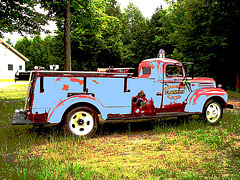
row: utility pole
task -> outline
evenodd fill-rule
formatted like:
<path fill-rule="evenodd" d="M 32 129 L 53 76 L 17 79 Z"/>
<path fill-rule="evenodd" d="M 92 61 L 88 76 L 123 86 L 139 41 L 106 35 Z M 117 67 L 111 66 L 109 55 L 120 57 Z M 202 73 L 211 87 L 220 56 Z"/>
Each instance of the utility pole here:
<path fill-rule="evenodd" d="M 70 25 L 71 21 L 71 14 L 70 9 L 71 3 L 70 1 L 72 0 L 67 0 L 67 4 L 65 20 L 64 29 L 64 43 L 65 41 L 64 46 L 65 44 L 64 55 L 65 63 L 64 70 L 67 71 L 71 71 L 71 34 L 70 30 L 71 24 Z"/>

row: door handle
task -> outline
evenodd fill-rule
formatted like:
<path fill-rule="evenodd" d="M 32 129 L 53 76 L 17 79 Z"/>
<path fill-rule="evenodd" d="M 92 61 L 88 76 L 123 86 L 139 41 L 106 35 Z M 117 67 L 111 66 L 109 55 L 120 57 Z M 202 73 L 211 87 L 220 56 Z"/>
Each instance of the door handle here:
<path fill-rule="evenodd" d="M 162 96 L 162 93 L 161 92 L 157 92 L 156 95 L 158 96 Z"/>

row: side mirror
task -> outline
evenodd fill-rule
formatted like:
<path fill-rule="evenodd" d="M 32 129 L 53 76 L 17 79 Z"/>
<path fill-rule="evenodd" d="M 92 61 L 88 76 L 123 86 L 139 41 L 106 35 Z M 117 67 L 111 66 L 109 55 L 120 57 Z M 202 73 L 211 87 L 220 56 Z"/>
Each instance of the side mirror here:
<path fill-rule="evenodd" d="M 189 80 L 185 80 L 184 79 L 183 84 L 186 85 L 190 84 L 190 81 Z"/>

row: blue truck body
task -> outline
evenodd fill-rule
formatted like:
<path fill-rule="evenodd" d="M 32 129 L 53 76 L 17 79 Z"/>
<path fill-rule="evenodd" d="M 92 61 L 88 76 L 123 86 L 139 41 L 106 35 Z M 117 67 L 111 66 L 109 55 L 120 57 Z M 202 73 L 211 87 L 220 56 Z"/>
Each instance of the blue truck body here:
<path fill-rule="evenodd" d="M 35 124 L 33 123 L 44 124 L 61 123 L 73 134 L 83 136 L 93 134 L 98 125 L 99 120 L 105 121 L 112 120 L 123 120 L 157 118 L 173 116 L 184 116 L 196 114 L 204 114 L 211 124 L 217 123 L 222 115 L 222 108 L 233 107 L 227 104 L 228 100 L 228 96 L 227 92 L 220 88 L 216 88 L 216 82 L 210 78 L 191 78 L 187 77 L 183 64 L 178 61 L 166 58 L 154 58 L 142 61 L 139 65 L 138 72 L 138 77 L 134 77 L 127 71 L 132 68 L 113 68 L 99 69 L 98 72 L 50 71 L 32 71 L 30 79 L 28 92 L 25 104 L 25 109 L 15 111 L 12 124 Z M 95 124 L 85 133 L 83 128 L 88 126 L 86 124 L 94 123 Z M 79 134 L 70 128 L 78 127 L 79 130 L 84 132 Z M 87 116 L 91 116 L 90 120 L 85 120 Z"/>

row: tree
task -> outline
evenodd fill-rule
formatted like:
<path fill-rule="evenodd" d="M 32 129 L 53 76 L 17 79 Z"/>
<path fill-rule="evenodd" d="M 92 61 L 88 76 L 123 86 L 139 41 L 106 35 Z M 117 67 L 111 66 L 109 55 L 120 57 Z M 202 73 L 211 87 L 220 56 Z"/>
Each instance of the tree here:
<path fill-rule="evenodd" d="M 85 70 L 96 70 L 97 67 L 101 67 L 116 66 L 123 62 L 122 57 L 122 50 L 123 46 L 121 38 L 121 23 L 117 16 L 119 16 L 117 9 L 120 7 L 113 3 L 109 3 L 105 0 L 90 1 L 92 2 L 85 8 L 76 8 L 74 13 L 72 13 L 72 29 L 73 27 L 72 36 L 72 58 L 76 65 L 77 65 L 76 69 Z"/>
<path fill-rule="evenodd" d="M 59 30 L 62 32 L 64 32 L 64 57 L 65 61 L 64 70 L 69 71 L 71 70 L 71 28 L 71 3 L 74 1 L 68 0 L 61 0 L 57 1 L 53 0 L 39 0 L 41 7 L 42 7 L 48 11 L 48 16 L 50 16 L 53 20 L 57 21 L 57 25 Z"/>
<path fill-rule="evenodd" d="M 235 82 L 236 73 L 239 69 L 232 65 L 236 59 L 240 58 L 237 49 L 239 46 L 239 23 L 240 17 L 239 8 L 240 2 L 236 1 L 221 0 L 191 0 L 187 1 L 179 0 L 177 2 L 172 4 L 168 10 L 168 14 L 164 22 L 164 26 L 171 30 L 168 35 L 168 39 L 175 49 L 172 55 L 173 58 L 182 58 L 183 61 L 194 61 L 196 65 L 195 73 L 200 76 L 207 76 L 212 77 L 226 86 L 229 85 L 233 86 Z"/>
<path fill-rule="evenodd" d="M 13 47 L 14 46 L 10 38 L 8 38 L 6 42 L 7 43 L 11 46 Z"/>
<path fill-rule="evenodd" d="M 71 18 L 71 14 L 72 14 L 79 9 L 84 9 L 87 11 L 89 11 L 88 7 L 87 7 L 90 3 L 95 4 L 91 0 L 87 1 L 83 0 L 63 0 L 59 1 L 51 0 L 50 1 L 46 0 L 40 0 L 41 5 L 49 11 L 49 15 L 55 15 L 55 20 L 57 20 L 59 29 L 62 30 L 62 26 L 64 20 L 64 46 L 64 53 L 65 61 L 64 70 L 69 71 L 72 69 L 71 66 L 71 23 L 73 23 Z"/>
<path fill-rule="evenodd" d="M 143 44 L 144 40 L 143 40 L 146 36 L 147 24 L 147 20 L 143 16 L 140 10 L 133 3 L 129 3 L 123 14 L 122 21 L 122 26 L 123 28 L 122 33 L 123 39 L 123 43 L 128 49 L 128 50 L 125 55 L 126 56 L 127 56 L 126 60 L 129 62 L 125 63 L 129 66 L 133 66 L 137 67 L 138 64 L 142 59 L 145 53 L 144 50 Z"/>
<path fill-rule="evenodd" d="M 3 0 L 5 1 L 0 1 L 0 37 L 3 37 L 3 33 L 13 32 L 17 32 L 21 34 L 25 33 L 32 34 L 37 34 L 41 33 L 39 32 L 44 30 L 42 26 L 47 24 L 48 16 L 47 16 L 42 13 L 40 13 L 35 10 L 35 6 L 39 3 L 38 2 L 37 0 L 30 1 L 22 0 L 13 0 L 9 1 Z"/>
<path fill-rule="evenodd" d="M 239 57 L 238 49 L 240 42 L 239 32 L 240 10 L 239 11 L 240 2 L 232 0 L 190 0 L 186 1 L 182 0 L 173 1 L 169 0 L 169 8 L 166 10 L 157 10 L 150 20 L 151 29 L 154 29 L 155 35 L 155 39 L 153 42 L 158 42 L 158 44 L 165 44 L 167 48 L 166 52 L 171 55 L 169 57 L 182 61 L 195 61 L 195 72 L 197 76 L 204 76 L 213 77 L 219 84 L 219 82 L 226 86 L 233 86 L 236 82 L 236 73 L 239 72 L 238 67 L 233 65 Z"/>
<path fill-rule="evenodd" d="M 166 53 L 166 55 L 168 55 L 173 51 L 173 47 L 171 43 L 168 38 L 171 31 L 171 28 L 168 26 L 167 21 L 168 15 L 168 11 L 164 9 L 161 8 L 163 7 L 158 7 L 155 12 L 152 16 L 150 20 L 148 22 L 148 28 L 147 33 L 144 33 L 149 37 L 145 38 L 149 41 L 145 43 L 145 45 L 146 50 L 145 51 L 148 56 L 147 55 L 148 58 L 152 57 L 156 57 L 160 49 L 164 49 Z"/>
<path fill-rule="evenodd" d="M 217 64 L 217 68 L 212 67 L 211 71 L 215 70 L 218 75 L 218 82 L 224 82 L 223 85 L 233 87 L 235 87 L 236 83 L 236 74 L 240 72 L 239 68 L 236 64 L 240 58 L 239 50 L 240 44 L 240 23 L 239 25 L 240 17 L 240 1 L 230 0 L 217 0 L 217 2 L 212 1 L 212 5 L 213 3 L 215 8 L 214 8 L 211 14 L 211 32 L 215 34 L 215 35 L 224 39 L 223 44 L 224 42 L 224 47 L 218 51 L 216 58 L 215 65 Z"/>
<path fill-rule="evenodd" d="M 31 52 L 33 52 L 32 45 L 32 39 L 28 39 L 28 38 L 29 37 L 25 36 L 23 38 L 17 41 L 14 47 L 17 50 L 26 57 L 30 60 L 30 61 L 26 63 L 26 70 L 33 70 L 34 64 L 34 62 L 32 58 L 31 58 L 33 53 Z"/>
<path fill-rule="evenodd" d="M 66 12 L 64 28 L 64 37 L 65 43 L 64 54 L 65 64 L 64 69 L 67 71 L 71 71 L 71 32 L 70 28 L 71 24 L 71 14 L 70 9 L 71 1 L 69 0 L 67 0 L 66 8 Z"/>
<path fill-rule="evenodd" d="M 60 69 L 63 70 L 64 65 L 63 44 L 64 43 L 62 39 L 57 36 L 52 37 L 48 35 L 43 39 L 38 35 L 32 39 L 25 36 L 21 39 L 17 41 L 14 47 L 14 48 L 20 52 L 30 60 L 26 64 L 26 69 L 29 70 L 33 70 L 35 65 L 36 66 L 41 66 L 47 68 L 45 69 L 49 69 L 49 65 L 56 64 L 60 65 Z"/>

